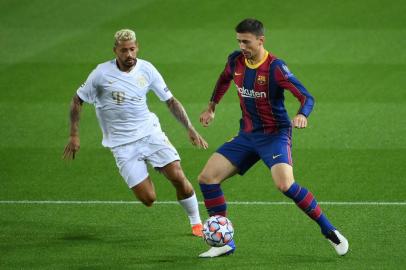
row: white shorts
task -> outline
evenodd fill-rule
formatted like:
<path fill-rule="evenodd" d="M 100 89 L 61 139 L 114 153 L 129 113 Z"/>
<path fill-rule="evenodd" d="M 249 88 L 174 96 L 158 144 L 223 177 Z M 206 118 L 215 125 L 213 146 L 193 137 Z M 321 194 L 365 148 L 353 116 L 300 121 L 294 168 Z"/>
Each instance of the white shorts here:
<path fill-rule="evenodd" d="M 158 132 L 142 138 L 134 142 L 118 146 L 111 149 L 116 161 L 117 166 L 121 175 L 131 189 L 132 188 L 148 177 L 147 161 L 155 168 L 160 168 L 172 162 L 180 159 L 179 155 L 174 147 L 163 132 Z"/>

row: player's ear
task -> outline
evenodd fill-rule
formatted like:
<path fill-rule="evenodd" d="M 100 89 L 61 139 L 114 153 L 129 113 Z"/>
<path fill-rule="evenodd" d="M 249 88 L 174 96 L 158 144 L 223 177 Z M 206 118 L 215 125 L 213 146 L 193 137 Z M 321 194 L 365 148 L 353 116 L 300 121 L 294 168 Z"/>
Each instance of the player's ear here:
<path fill-rule="evenodd" d="M 260 42 L 261 45 L 263 45 L 265 41 L 265 36 L 258 36 L 258 38 Z"/>

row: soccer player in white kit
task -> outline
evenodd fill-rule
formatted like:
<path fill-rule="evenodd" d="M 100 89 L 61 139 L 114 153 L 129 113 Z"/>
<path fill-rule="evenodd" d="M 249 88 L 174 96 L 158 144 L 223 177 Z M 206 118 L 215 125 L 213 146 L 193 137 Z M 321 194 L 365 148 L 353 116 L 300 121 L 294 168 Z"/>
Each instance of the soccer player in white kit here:
<path fill-rule="evenodd" d="M 65 148 L 63 158 L 68 159 L 73 159 L 80 146 L 79 133 L 79 116 L 83 102 L 89 103 L 95 106 L 97 118 L 103 134 L 103 146 L 110 148 L 114 156 L 121 175 L 135 195 L 145 206 L 151 206 L 156 199 L 155 189 L 147 170 L 147 161 L 164 175 L 175 187 L 178 200 L 188 215 L 192 229 L 192 233 L 197 236 L 202 236 L 202 229 L 197 200 L 192 185 L 185 176 L 180 165 L 180 158 L 177 152 L 161 129 L 159 121 L 156 115 L 148 110 L 146 93 L 151 89 L 160 99 L 166 103 L 170 111 L 183 126 L 187 129 L 189 137 L 193 145 L 206 149 L 208 145 L 195 129 L 189 119 L 186 112 L 181 104 L 171 93 L 160 74 L 152 64 L 142 59 L 137 59 L 138 45 L 134 31 L 126 29 L 115 32 L 115 44 L 113 50 L 116 56 L 114 60 L 108 61 L 97 66 L 91 73 L 84 84 L 79 88 L 71 103 L 70 114 L 71 125 L 69 141 Z"/>

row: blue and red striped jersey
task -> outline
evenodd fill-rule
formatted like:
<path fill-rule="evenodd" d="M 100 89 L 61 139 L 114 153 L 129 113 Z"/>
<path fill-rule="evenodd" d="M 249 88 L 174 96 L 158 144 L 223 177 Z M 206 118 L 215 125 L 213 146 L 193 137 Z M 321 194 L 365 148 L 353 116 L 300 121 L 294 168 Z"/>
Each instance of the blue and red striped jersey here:
<path fill-rule="evenodd" d="M 277 131 L 281 128 L 290 127 L 291 123 L 284 104 L 284 89 L 289 90 L 299 101 L 301 105 L 299 109 L 298 113 L 308 117 L 312 110 L 314 103 L 314 99 L 302 84 L 289 70 L 284 61 L 267 52 L 263 60 L 259 63 L 255 65 L 249 65 L 241 51 L 236 51 L 229 55 L 227 63 L 216 84 L 211 99 L 212 102 L 218 103 L 229 88 L 232 79 L 236 86 L 242 112 L 242 117 L 240 121 L 240 129 L 245 132 L 273 133 Z"/>

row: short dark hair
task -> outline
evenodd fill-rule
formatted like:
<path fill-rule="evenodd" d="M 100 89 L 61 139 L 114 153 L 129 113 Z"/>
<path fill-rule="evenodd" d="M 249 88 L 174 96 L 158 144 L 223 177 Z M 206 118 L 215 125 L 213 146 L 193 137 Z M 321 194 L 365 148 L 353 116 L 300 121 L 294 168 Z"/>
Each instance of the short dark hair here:
<path fill-rule="evenodd" d="M 263 36 L 264 34 L 264 27 L 262 23 L 258 20 L 251 18 L 247 18 L 242 21 L 235 27 L 235 31 L 238 33 L 251 33 L 256 35 L 257 36 Z"/>

